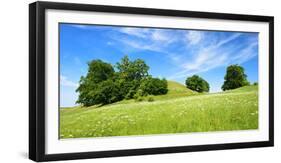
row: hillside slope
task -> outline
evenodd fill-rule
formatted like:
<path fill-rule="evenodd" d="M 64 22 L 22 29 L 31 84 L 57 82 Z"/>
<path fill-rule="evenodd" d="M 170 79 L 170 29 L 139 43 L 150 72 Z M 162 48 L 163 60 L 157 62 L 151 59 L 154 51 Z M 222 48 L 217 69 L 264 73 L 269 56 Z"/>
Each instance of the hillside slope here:
<path fill-rule="evenodd" d="M 227 93 L 240 92 L 247 92 L 254 91 L 258 91 L 258 86 L 256 85 L 249 85 L 251 86 L 246 86 L 231 90 L 226 91 L 223 93 Z"/>
<path fill-rule="evenodd" d="M 195 95 L 199 94 L 198 93 L 187 88 L 183 85 L 177 82 L 173 81 L 168 81 L 168 90 L 167 94 L 164 95 L 152 96 L 154 100 L 158 101 L 159 100 L 164 100 L 177 98 L 181 97 L 185 97 Z M 124 100 L 116 103 L 121 104 L 129 103 L 133 103 L 136 101 L 133 99 L 129 99 L 131 100 Z"/>
<path fill-rule="evenodd" d="M 183 85 L 177 82 L 173 81 L 168 81 L 168 94 L 180 94 L 193 95 L 198 93 L 187 88 Z"/>
<path fill-rule="evenodd" d="M 79 107 L 75 107 L 71 109 L 61 109 L 60 112 L 60 138 L 96 137 L 107 136 L 116 136 L 137 135 L 171 133 L 198 132 L 234 130 L 258 129 L 258 86 L 249 86 L 223 93 L 209 94 L 199 94 L 195 96 L 187 96 L 162 100 L 157 100 L 153 102 L 135 102 L 122 104 L 120 103 L 109 105 L 97 108 L 95 107 L 83 108 Z M 182 91 L 175 89 L 165 96 L 168 96 Z M 171 86 L 174 88 L 177 86 Z"/>
<path fill-rule="evenodd" d="M 165 95 L 155 96 L 153 97 L 157 100 L 163 100 L 177 98 L 181 97 L 185 97 L 195 95 L 199 94 L 198 93 L 187 88 L 183 85 L 177 82 L 173 81 L 168 81 L 168 93 Z"/>

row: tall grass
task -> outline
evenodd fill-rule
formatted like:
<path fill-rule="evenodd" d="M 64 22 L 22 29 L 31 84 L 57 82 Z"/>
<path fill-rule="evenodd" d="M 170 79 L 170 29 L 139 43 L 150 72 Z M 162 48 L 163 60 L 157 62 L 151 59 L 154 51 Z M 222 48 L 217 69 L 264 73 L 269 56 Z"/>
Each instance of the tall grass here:
<path fill-rule="evenodd" d="M 174 94 L 177 95 L 175 91 L 152 102 L 136 102 L 132 101 L 124 103 L 118 103 L 100 107 L 95 106 L 86 108 L 80 107 L 67 108 L 60 110 L 60 138 L 102 137 L 105 136 L 117 136 L 136 135 L 177 133 L 196 132 L 221 131 L 232 130 L 237 130 L 258 129 L 258 95 L 257 86 L 247 86 L 247 87 L 223 93 L 211 94 L 200 94 L 195 96 L 177 96 L 176 98 L 168 98 Z M 190 95 L 196 94 L 192 91 Z"/>

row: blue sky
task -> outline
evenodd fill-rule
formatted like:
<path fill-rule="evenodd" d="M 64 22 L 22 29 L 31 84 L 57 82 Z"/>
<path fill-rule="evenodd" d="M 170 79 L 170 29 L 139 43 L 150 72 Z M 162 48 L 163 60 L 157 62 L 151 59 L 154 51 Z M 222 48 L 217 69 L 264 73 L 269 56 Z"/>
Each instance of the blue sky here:
<path fill-rule="evenodd" d="M 238 64 L 244 66 L 248 79 L 252 83 L 258 81 L 258 33 L 231 32 L 192 30 L 149 28 L 121 27 L 115 26 L 80 25 L 76 24 L 60 24 L 60 106 L 74 106 L 77 99 L 78 95 L 75 91 L 78 86 L 78 83 L 81 76 L 87 74 L 87 62 L 94 59 L 100 59 L 113 65 L 121 59 L 124 55 L 128 55 L 131 60 L 139 58 L 144 60 L 150 67 L 149 73 L 155 77 L 165 78 L 169 80 L 177 81 L 184 84 L 186 78 L 195 74 L 199 75 L 209 82 L 210 86 L 210 92 L 219 92 L 223 83 L 226 67 L 232 64 Z"/>

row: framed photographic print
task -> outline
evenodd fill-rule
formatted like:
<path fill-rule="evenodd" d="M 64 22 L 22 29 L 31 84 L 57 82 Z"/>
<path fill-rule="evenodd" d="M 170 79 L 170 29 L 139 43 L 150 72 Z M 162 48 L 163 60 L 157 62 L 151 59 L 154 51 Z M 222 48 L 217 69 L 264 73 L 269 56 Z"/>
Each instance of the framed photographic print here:
<path fill-rule="evenodd" d="M 29 158 L 35 161 L 46 161 L 91 158 L 183 152 L 273 146 L 273 49 L 273 17 L 265 16 L 229 14 L 127 7 L 47 2 L 36 2 L 29 5 L 29 51 L 30 55 L 29 64 Z"/>

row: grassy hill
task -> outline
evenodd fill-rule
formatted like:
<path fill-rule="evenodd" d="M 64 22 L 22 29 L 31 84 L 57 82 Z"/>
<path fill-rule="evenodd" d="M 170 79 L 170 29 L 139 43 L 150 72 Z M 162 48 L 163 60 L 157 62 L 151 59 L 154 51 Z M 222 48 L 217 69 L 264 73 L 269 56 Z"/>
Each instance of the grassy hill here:
<path fill-rule="evenodd" d="M 169 91 L 167 95 L 155 96 L 156 101 L 150 102 L 145 101 L 139 102 L 130 101 L 123 103 L 117 103 L 100 107 L 90 107 L 86 108 L 78 107 L 69 108 L 60 110 L 60 138 L 66 138 L 89 137 L 114 136 L 139 135 L 150 134 L 173 133 L 198 132 L 234 130 L 258 129 L 258 86 L 248 86 L 233 90 L 221 93 L 207 94 L 199 94 L 187 89 L 181 84 L 175 82 L 169 81 L 168 85 Z"/>
<path fill-rule="evenodd" d="M 183 97 L 185 97 L 200 94 L 187 88 L 183 85 L 177 82 L 173 81 L 168 81 L 168 93 L 165 95 L 154 96 L 154 99 L 157 100 L 164 100 L 176 98 Z"/>
<path fill-rule="evenodd" d="M 173 81 L 168 81 L 168 93 L 164 95 L 152 96 L 155 100 L 164 100 L 176 98 L 183 97 L 185 97 L 193 95 L 197 95 L 200 94 L 187 88 L 183 85 L 177 82 Z M 117 103 L 122 103 L 122 104 L 135 102 L 134 98 L 129 100 L 124 100 Z"/>
<path fill-rule="evenodd" d="M 225 91 L 225 93 L 243 92 L 258 91 L 258 86 L 256 85 L 249 85 L 251 86 L 246 86 L 242 87 L 232 90 Z"/>
<path fill-rule="evenodd" d="M 198 93 L 187 88 L 183 85 L 177 82 L 173 81 L 168 81 L 168 93 L 166 94 L 170 95 L 183 96 L 188 96 L 198 94 Z"/>

